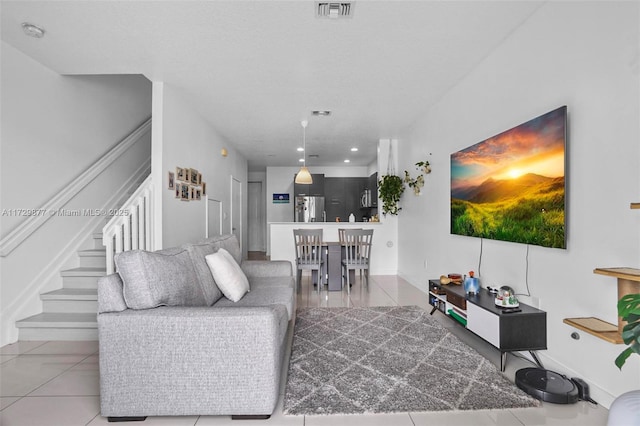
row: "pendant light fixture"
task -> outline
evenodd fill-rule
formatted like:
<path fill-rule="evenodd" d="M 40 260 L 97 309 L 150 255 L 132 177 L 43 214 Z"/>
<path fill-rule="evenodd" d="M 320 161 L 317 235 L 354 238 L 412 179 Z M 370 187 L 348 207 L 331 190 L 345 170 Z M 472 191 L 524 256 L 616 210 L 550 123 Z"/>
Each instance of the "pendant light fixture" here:
<path fill-rule="evenodd" d="M 306 165 L 306 128 L 308 124 L 308 120 L 302 120 L 301 124 L 303 128 L 303 165 L 300 170 L 297 174 L 295 179 L 295 183 L 300 184 L 304 184 L 308 185 L 313 183 L 312 177 Z"/>

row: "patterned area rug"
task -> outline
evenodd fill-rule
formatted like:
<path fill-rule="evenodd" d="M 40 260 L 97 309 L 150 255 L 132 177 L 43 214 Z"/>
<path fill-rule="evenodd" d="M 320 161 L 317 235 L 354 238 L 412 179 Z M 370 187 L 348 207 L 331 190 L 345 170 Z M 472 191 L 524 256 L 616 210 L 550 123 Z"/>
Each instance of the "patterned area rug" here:
<path fill-rule="evenodd" d="M 449 332 L 424 310 L 415 306 L 403 307 L 331 308 L 307 308 L 298 310 L 284 403 L 284 413 L 290 415 L 382 413 L 457 410 L 498 409 L 539 406 L 539 401 L 525 394 L 501 374 L 493 364 Z"/>

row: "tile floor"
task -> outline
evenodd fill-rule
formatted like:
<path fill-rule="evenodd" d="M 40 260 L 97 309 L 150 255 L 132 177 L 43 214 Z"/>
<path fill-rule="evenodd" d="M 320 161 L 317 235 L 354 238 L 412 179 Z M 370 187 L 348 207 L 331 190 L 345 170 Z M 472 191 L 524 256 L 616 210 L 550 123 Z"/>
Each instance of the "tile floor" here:
<path fill-rule="evenodd" d="M 20 342 L 0 348 L 0 426 L 42 426 L 107 425 L 107 419 L 100 416 L 97 342 Z M 225 425 L 244 426 L 273 424 L 299 426 L 332 425 L 365 426 L 474 425 L 606 425 L 608 410 L 582 401 L 571 405 L 542 404 L 540 408 L 462 412 L 415 413 L 337 416 L 283 416 L 282 402 L 268 421 L 233 421 L 226 416 L 150 417 L 144 423 L 124 423 L 143 426 L 165 425 L 170 426 L 194 426 Z M 426 295 L 397 276 L 373 276 L 368 290 L 362 288 L 359 282 L 354 285 L 349 298 L 346 293 L 321 291 L 320 297 L 310 284 L 308 275 L 303 278 L 302 290 L 298 295 L 298 307 L 317 306 L 339 307 L 345 306 L 417 305 L 429 309 Z M 435 316 L 449 329 L 499 366 L 499 352 L 440 313 Z M 524 360 L 509 355 L 505 374 L 512 380 L 517 369 L 532 365 Z"/>

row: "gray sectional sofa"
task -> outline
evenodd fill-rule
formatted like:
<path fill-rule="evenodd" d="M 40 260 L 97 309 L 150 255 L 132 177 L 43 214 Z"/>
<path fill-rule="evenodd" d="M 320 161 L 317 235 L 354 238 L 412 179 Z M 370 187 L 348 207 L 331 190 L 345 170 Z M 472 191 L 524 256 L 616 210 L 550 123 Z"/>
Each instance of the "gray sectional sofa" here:
<path fill-rule="evenodd" d="M 147 416 L 218 415 L 266 418 L 273 412 L 277 403 L 288 343 L 295 319 L 295 286 L 291 263 L 287 261 L 242 261 L 237 239 L 232 234 L 155 252 L 132 251 L 120 253 L 116 258 L 117 273 L 101 278 L 98 283 L 98 311 L 101 414 L 111 421 L 142 420 Z M 237 302 L 232 302 L 221 293 L 205 260 L 206 255 L 216 252 L 220 248 L 225 248 L 240 265 L 249 280 L 250 292 Z"/>

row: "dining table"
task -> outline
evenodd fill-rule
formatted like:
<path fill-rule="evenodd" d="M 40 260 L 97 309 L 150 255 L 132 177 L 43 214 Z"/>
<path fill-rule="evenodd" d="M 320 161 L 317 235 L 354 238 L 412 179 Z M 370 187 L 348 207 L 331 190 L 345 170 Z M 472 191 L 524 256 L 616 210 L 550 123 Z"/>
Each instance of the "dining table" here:
<path fill-rule="evenodd" d="M 342 259 L 344 258 L 345 246 L 338 241 L 324 241 L 323 244 L 322 259 L 325 266 L 325 276 L 323 280 L 323 284 L 326 283 L 329 291 L 342 291 Z M 350 270 L 350 282 L 355 282 L 355 270 Z"/>

